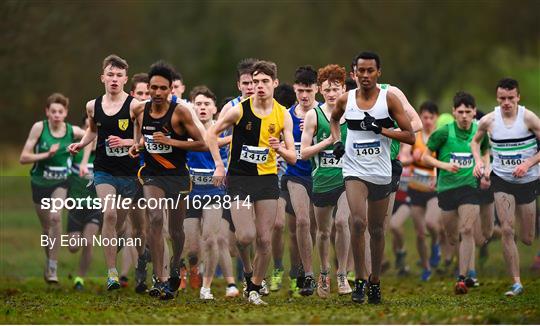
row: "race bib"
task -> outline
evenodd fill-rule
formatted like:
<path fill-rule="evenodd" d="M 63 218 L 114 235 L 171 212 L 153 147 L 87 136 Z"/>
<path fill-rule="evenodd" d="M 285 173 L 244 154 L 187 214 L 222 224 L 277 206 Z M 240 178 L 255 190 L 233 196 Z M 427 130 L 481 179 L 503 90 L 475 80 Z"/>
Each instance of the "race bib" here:
<path fill-rule="evenodd" d="M 69 172 L 69 168 L 60 166 L 61 167 L 55 166 L 45 166 L 43 172 L 43 177 L 48 180 L 63 180 L 67 179 Z"/>
<path fill-rule="evenodd" d="M 413 171 L 412 175 L 411 180 L 410 182 L 424 187 L 431 188 L 435 181 L 435 176 L 434 176 L 428 171 L 423 170 L 421 169 L 415 168 Z"/>
<path fill-rule="evenodd" d="M 213 183 L 213 177 L 214 169 L 202 169 L 190 168 L 190 172 L 193 183 L 197 185 L 212 185 Z"/>
<path fill-rule="evenodd" d="M 501 163 L 501 166 L 510 167 L 514 168 L 515 167 L 523 163 L 524 161 L 522 154 L 516 153 L 507 153 L 503 154 L 499 154 L 498 156 Z"/>
<path fill-rule="evenodd" d="M 301 147 L 301 143 L 300 142 L 296 142 L 294 143 L 296 154 L 297 160 L 301 160 L 301 158 L 302 160 L 300 151 Z"/>
<path fill-rule="evenodd" d="M 341 160 L 336 158 L 333 154 L 333 150 L 325 150 L 320 153 L 320 166 L 324 168 L 340 168 L 342 167 Z"/>
<path fill-rule="evenodd" d="M 458 164 L 460 168 L 469 168 L 473 167 L 474 159 L 472 153 L 452 153 L 451 152 L 450 163 L 453 163 Z"/>
<path fill-rule="evenodd" d="M 105 141 L 106 148 L 105 148 L 107 157 L 108 156 L 115 157 L 122 157 L 128 155 L 129 151 L 129 146 L 125 146 L 113 148 L 110 147 L 108 141 Z"/>
<path fill-rule="evenodd" d="M 145 139 L 145 147 L 147 152 L 153 154 L 161 154 L 172 153 L 172 147 L 171 145 L 167 145 L 154 142 L 153 136 L 151 135 L 144 135 Z M 170 139 L 170 135 L 166 137 Z"/>
<path fill-rule="evenodd" d="M 377 157 L 382 153 L 381 144 L 380 140 L 365 140 L 363 141 L 355 141 L 353 144 L 354 153 L 359 157 L 367 158 L 371 159 Z"/>
<path fill-rule="evenodd" d="M 261 164 L 267 162 L 269 153 L 269 148 L 263 147 L 251 146 L 247 145 L 243 145 L 242 148 L 240 159 L 250 163 Z"/>

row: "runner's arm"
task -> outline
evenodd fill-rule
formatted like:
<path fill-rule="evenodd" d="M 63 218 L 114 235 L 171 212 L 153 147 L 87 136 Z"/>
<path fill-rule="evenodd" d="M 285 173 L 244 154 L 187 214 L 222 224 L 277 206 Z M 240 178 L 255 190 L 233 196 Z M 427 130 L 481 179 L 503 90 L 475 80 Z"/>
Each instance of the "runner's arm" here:
<path fill-rule="evenodd" d="M 87 102 L 86 107 L 87 116 L 89 117 L 89 126 L 86 130 L 84 135 L 81 140 L 77 143 L 73 143 L 67 147 L 71 154 L 76 154 L 79 150 L 83 148 L 90 143 L 96 138 L 97 134 L 97 129 L 96 125 L 94 121 L 94 100 Z"/>
<path fill-rule="evenodd" d="M 332 112 L 330 122 L 330 127 L 333 144 L 341 140 L 341 136 L 340 121 L 344 113 L 347 99 L 348 95 L 348 92 L 339 97 L 337 101 L 336 106 Z"/>
<path fill-rule="evenodd" d="M 215 163 L 216 169 L 219 167 L 224 169 L 224 163 L 223 163 L 219 149 L 218 142 L 219 135 L 225 130 L 234 125 L 240 119 L 241 115 L 241 110 L 239 106 L 229 109 L 225 114 L 221 114 L 215 124 L 210 127 L 207 131 L 205 136 L 205 140 L 209 150 Z"/>
<path fill-rule="evenodd" d="M 423 129 L 423 125 L 418 114 L 414 108 L 410 103 L 405 95 L 398 87 L 394 86 L 390 86 L 388 91 L 398 97 L 402 104 L 403 108 L 408 116 L 411 123 L 412 128 L 415 133 Z"/>
<path fill-rule="evenodd" d="M 489 113 L 480 119 L 476 133 L 473 138 L 470 145 L 471 149 L 475 162 L 473 173 L 475 177 L 479 178 L 483 176 L 483 175 L 487 177 L 486 173 L 488 173 L 485 165 L 486 165 L 481 153 L 480 145 L 488 130 L 491 124 L 492 118 L 492 113 Z"/>
<path fill-rule="evenodd" d="M 301 148 L 300 152 L 301 154 L 302 160 L 306 160 L 314 156 L 327 147 L 332 145 L 332 139 L 331 135 L 327 138 L 320 142 L 316 144 L 312 145 L 317 126 L 317 115 L 315 110 L 311 110 L 307 112 L 304 121 L 304 129 L 302 133 L 301 144 Z"/>
<path fill-rule="evenodd" d="M 293 123 L 292 118 L 287 110 L 284 116 L 284 127 L 282 131 L 283 135 L 283 139 L 285 144 L 285 148 L 281 145 L 275 152 L 280 155 L 287 163 L 292 165 L 296 164 L 297 159 L 296 152 L 294 145 L 294 138 L 292 133 L 293 127 Z"/>
<path fill-rule="evenodd" d="M 381 130 L 381 134 L 385 136 L 396 140 L 402 143 L 406 143 L 412 145 L 415 143 L 415 136 L 413 131 L 408 117 L 403 108 L 401 101 L 395 95 L 391 93 L 387 93 L 387 97 L 388 109 L 391 116 L 397 123 L 400 129 L 401 130 L 391 130 L 383 127 Z"/>
<path fill-rule="evenodd" d="M 22 150 L 20 157 L 20 164 L 27 164 L 46 159 L 54 155 L 54 153 L 48 152 L 38 153 L 34 153 L 34 148 L 38 141 L 41 134 L 43 130 L 43 122 L 39 121 L 34 124 L 31 129 L 28 137 Z"/>

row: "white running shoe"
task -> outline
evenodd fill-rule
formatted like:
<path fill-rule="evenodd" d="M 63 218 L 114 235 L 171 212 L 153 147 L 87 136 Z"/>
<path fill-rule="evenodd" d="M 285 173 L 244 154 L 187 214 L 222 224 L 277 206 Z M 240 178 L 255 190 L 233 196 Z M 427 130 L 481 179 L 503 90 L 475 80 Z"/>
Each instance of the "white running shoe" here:
<path fill-rule="evenodd" d="M 349 294 L 353 291 L 352 290 L 349 284 L 346 274 L 338 274 L 337 276 L 338 290 L 338 294 L 340 295 L 344 295 Z"/>
<path fill-rule="evenodd" d="M 522 293 L 524 289 L 521 283 L 514 283 L 509 291 L 506 292 L 505 295 L 511 297 L 516 296 Z"/>
<path fill-rule="evenodd" d="M 249 293 L 248 302 L 253 304 L 256 305 L 267 305 L 267 303 L 261 299 L 261 295 L 256 291 L 250 291 Z"/>
<path fill-rule="evenodd" d="M 47 283 L 58 283 L 57 269 L 56 267 L 52 267 L 47 264 L 45 270 L 44 274 L 44 278 Z"/>
<path fill-rule="evenodd" d="M 263 279 L 261 283 L 261 289 L 259 290 L 259 294 L 263 296 L 268 296 L 270 292 L 269 289 L 268 285 L 265 279 Z"/>
<path fill-rule="evenodd" d="M 240 293 L 238 288 L 235 286 L 229 286 L 231 287 L 226 287 L 226 292 L 225 296 L 229 298 L 238 297 Z"/>
<path fill-rule="evenodd" d="M 201 287 L 200 290 L 200 299 L 205 300 L 213 300 L 214 298 L 210 288 Z"/>

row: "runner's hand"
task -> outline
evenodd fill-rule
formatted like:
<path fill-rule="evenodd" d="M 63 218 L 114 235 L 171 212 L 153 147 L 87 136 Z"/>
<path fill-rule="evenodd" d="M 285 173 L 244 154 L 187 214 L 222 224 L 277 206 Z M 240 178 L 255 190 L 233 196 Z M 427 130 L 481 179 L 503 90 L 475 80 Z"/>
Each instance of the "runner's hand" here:
<path fill-rule="evenodd" d="M 60 144 L 58 143 L 56 143 L 52 145 L 51 146 L 48 153 L 49 153 L 49 157 L 53 157 L 56 153 L 58 151 Z"/>
<path fill-rule="evenodd" d="M 526 161 L 522 163 L 515 168 L 512 174 L 514 177 L 519 178 L 523 177 L 527 172 L 530 166 L 528 162 L 529 161 Z"/>
<path fill-rule="evenodd" d="M 219 187 L 225 185 L 225 171 L 224 166 L 220 165 L 222 166 L 216 166 L 213 176 L 213 184 L 215 187 Z"/>
<path fill-rule="evenodd" d="M 447 171 L 452 173 L 456 173 L 458 172 L 460 168 L 458 164 L 456 163 L 445 163 L 443 167 L 443 169 Z"/>
<path fill-rule="evenodd" d="M 375 132 L 376 134 L 380 134 L 382 130 L 382 127 L 377 123 L 376 119 L 366 112 L 364 120 L 365 126 L 367 130 Z"/>
<path fill-rule="evenodd" d="M 137 144 L 133 144 L 129 149 L 128 153 L 131 158 L 136 158 L 138 157 L 140 152 L 139 145 Z"/>
<path fill-rule="evenodd" d="M 68 148 L 67 148 L 70 153 L 70 154 L 74 155 L 78 153 L 79 152 L 81 148 L 80 143 L 73 143 L 69 145 Z"/>
<path fill-rule="evenodd" d="M 169 138 L 162 132 L 154 132 L 153 135 L 153 141 L 156 143 L 165 145 L 169 145 L 170 138 Z"/>
<path fill-rule="evenodd" d="M 339 160 L 345 153 L 345 147 L 343 143 L 344 142 L 339 141 L 333 144 L 333 155 Z"/>
<path fill-rule="evenodd" d="M 111 148 L 116 148 L 124 146 L 124 139 L 121 138 L 117 136 L 111 135 L 107 138 L 108 146 Z"/>

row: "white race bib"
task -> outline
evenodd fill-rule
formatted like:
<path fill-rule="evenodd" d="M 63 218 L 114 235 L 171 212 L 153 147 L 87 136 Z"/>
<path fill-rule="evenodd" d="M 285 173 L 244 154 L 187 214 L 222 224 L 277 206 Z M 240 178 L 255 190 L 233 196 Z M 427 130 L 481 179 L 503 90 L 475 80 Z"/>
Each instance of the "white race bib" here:
<path fill-rule="evenodd" d="M 355 141 L 353 144 L 354 154 L 359 157 L 367 158 L 372 159 L 378 156 L 382 153 L 381 143 L 380 140 L 364 140 L 362 141 Z"/>
<path fill-rule="evenodd" d="M 420 184 L 427 187 L 431 187 L 434 182 L 435 177 L 429 172 L 421 169 L 415 168 L 413 171 L 412 175 L 411 182 L 412 183 Z"/>
<path fill-rule="evenodd" d="M 248 162 L 258 164 L 266 163 L 268 159 L 269 152 L 269 148 L 265 147 L 259 147 L 255 146 L 243 145 L 240 157 L 240 159 L 245 161 Z"/>
<path fill-rule="evenodd" d="M 324 168 L 340 168 L 342 167 L 341 160 L 336 158 L 333 154 L 333 150 L 325 150 L 321 152 L 320 153 L 320 166 Z"/>
<path fill-rule="evenodd" d="M 190 172 L 193 183 L 197 185 L 212 185 L 213 183 L 213 175 L 215 170 L 213 169 L 202 169 L 190 168 Z"/>
<path fill-rule="evenodd" d="M 60 166 L 61 167 L 55 166 L 45 166 L 43 172 L 43 177 L 48 180 L 63 180 L 67 179 L 69 172 L 69 168 Z"/>
<path fill-rule="evenodd" d="M 122 157 L 128 155 L 130 146 L 125 146 L 113 148 L 109 147 L 109 145 L 108 141 L 105 142 L 106 146 L 106 154 L 107 156 L 118 157 Z"/>
<path fill-rule="evenodd" d="M 460 168 L 469 168 L 473 167 L 474 159 L 472 153 L 451 153 L 450 162 L 459 165 Z"/>
<path fill-rule="evenodd" d="M 150 153 L 155 154 L 159 154 L 172 153 L 172 147 L 171 145 L 167 145 L 154 142 L 153 136 L 151 135 L 144 135 L 145 139 L 145 147 L 147 152 Z M 170 139 L 170 135 L 166 137 Z"/>
<path fill-rule="evenodd" d="M 499 152 L 498 157 L 501 163 L 501 166 L 514 168 L 515 167 L 523 163 L 524 161 L 522 154 L 514 152 L 507 152 L 509 153 L 500 154 Z"/>
<path fill-rule="evenodd" d="M 296 154 L 297 160 L 301 160 L 301 158 L 302 160 L 300 151 L 301 149 L 301 144 L 300 142 L 296 142 L 294 143 Z"/>

